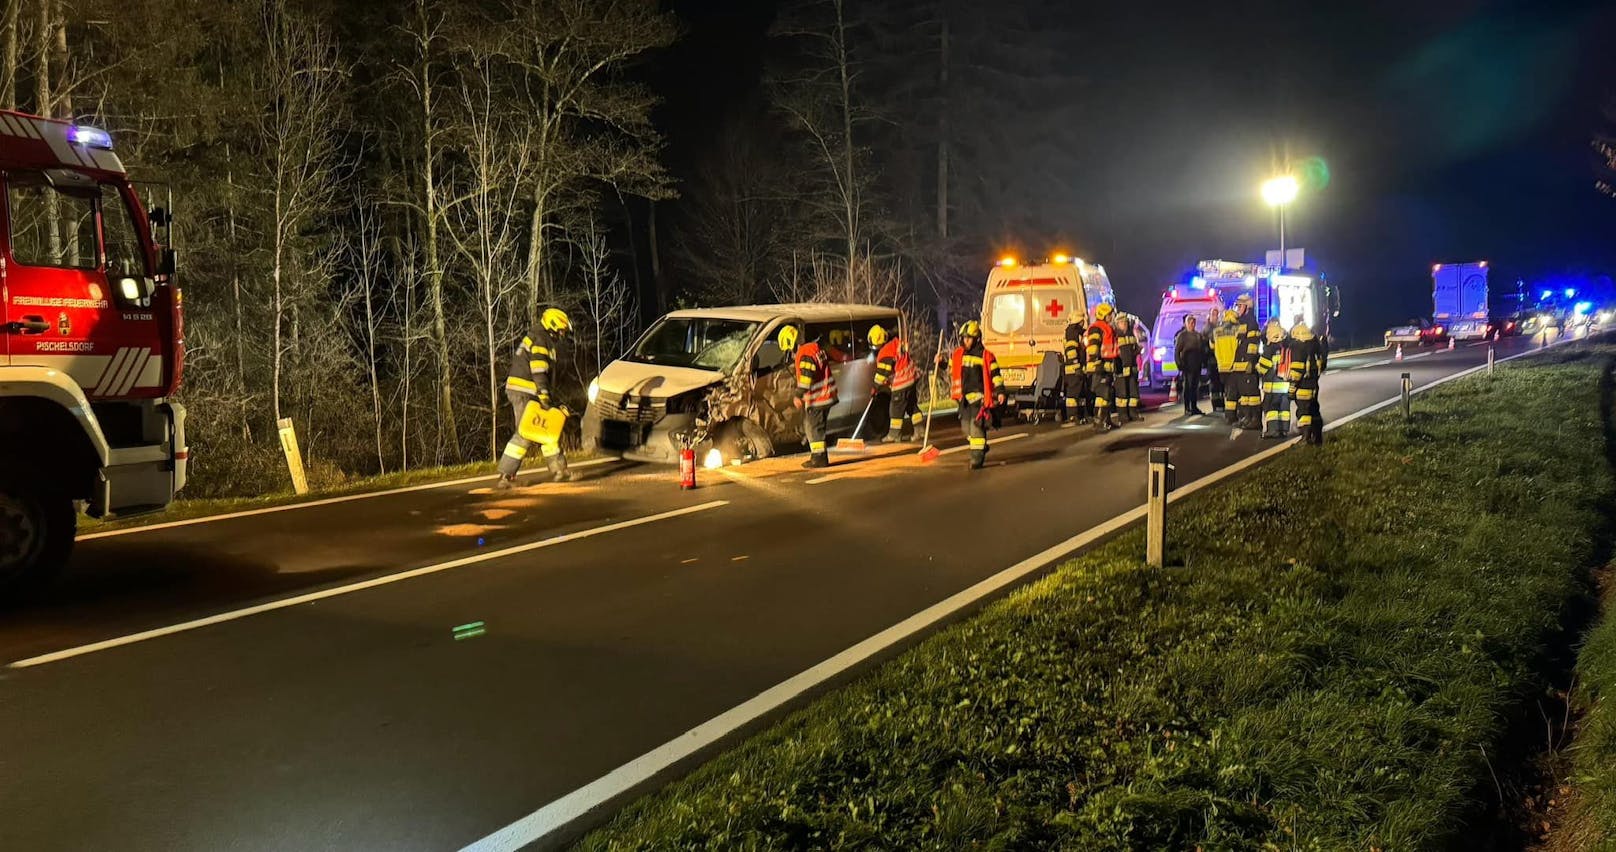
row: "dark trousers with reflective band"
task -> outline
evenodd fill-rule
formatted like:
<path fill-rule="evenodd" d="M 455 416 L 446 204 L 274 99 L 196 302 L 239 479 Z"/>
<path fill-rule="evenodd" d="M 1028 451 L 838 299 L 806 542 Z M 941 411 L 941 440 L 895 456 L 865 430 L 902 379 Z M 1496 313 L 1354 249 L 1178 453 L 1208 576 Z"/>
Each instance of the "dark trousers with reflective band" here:
<path fill-rule="evenodd" d="M 1214 362 L 1207 367 L 1206 386 L 1211 404 L 1214 411 L 1221 411 L 1224 406 L 1224 389 L 1222 377 Z"/>
<path fill-rule="evenodd" d="M 1237 422 L 1246 428 L 1256 428 L 1260 422 L 1262 399 L 1259 377 L 1255 373 L 1247 371 L 1238 374 L 1234 386 L 1237 390 Z M 1230 396 L 1230 387 L 1226 386 L 1226 401 Z"/>
<path fill-rule="evenodd" d="M 1068 416 L 1079 418 L 1088 416 L 1092 407 L 1089 392 L 1089 376 L 1079 370 L 1063 374 L 1063 389 L 1065 409 Z"/>
<path fill-rule="evenodd" d="M 528 403 L 536 399 L 535 395 L 512 389 L 507 389 L 507 397 L 513 408 L 516 431 L 507 443 L 498 464 L 499 473 L 506 476 L 514 476 L 519 470 L 533 442 L 529 441 L 521 435 L 520 428 L 524 412 Z M 541 454 L 547 459 L 562 454 L 559 446 L 541 445 Z"/>
<path fill-rule="evenodd" d="M 811 453 L 817 455 L 824 455 L 827 451 L 828 416 L 830 409 L 829 405 L 823 406 L 806 408 L 804 412 L 804 429 Z"/>
<path fill-rule="evenodd" d="M 959 406 L 959 414 L 962 433 L 966 439 L 973 459 L 979 461 L 984 457 L 987 450 L 987 425 L 978 419 L 983 409 L 982 402 L 967 402 L 962 400 Z"/>
<path fill-rule="evenodd" d="M 1263 379 L 1260 385 L 1262 393 L 1262 412 L 1263 434 L 1268 435 L 1284 435 L 1288 433 L 1291 421 L 1290 386 L 1288 381 Z"/>
<path fill-rule="evenodd" d="M 1139 376 L 1136 369 L 1129 369 L 1124 374 L 1117 377 L 1115 391 L 1115 403 L 1117 407 L 1136 412 L 1140 409 L 1140 389 Z"/>
<path fill-rule="evenodd" d="M 888 407 L 889 419 L 885 438 L 898 438 L 902 436 L 906 421 L 911 427 L 911 433 L 915 435 L 919 432 L 923 418 L 918 405 L 917 395 L 918 385 L 912 385 L 908 387 L 891 391 Z"/>
<path fill-rule="evenodd" d="M 1087 375 L 1096 417 L 1105 418 L 1109 416 L 1114 408 L 1119 405 L 1119 399 L 1115 385 L 1116 377 L 1102 368 L 1095 372 Z"/>
<path fill-rule="evenodd" d="M 1314 379 L 1297 382 L 1295 387 L 1296 415 L 1295 423 L 1299 432 L 1316 436 L 1322 434 L 1323 424 L 1318 397 L 1318 381 Z"/>

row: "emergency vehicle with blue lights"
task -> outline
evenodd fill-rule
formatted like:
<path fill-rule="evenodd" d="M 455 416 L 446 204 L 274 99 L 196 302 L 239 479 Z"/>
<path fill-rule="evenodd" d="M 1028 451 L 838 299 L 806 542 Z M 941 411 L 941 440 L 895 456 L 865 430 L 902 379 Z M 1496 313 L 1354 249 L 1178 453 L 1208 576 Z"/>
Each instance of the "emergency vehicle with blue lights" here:
<path fill-rule="evenodd" d="M 1056 254 L 1044 261 L 1027 264 L 1013 257 L 1003 257 L 991 270 L 986 285 L 982 310 L 983 346 L 994 353 L 1011 400 L 1022 404 L 1033 403 L 1039 368 L 1049 352 L 1060 358 L 1064 348 L 1064 332 L 1074 315 L 1085 325 L 1100 302 L 1116 303 L 1113 289 L 1103 266 L 1063 254 Z"/>
<path fill-rule="evenodd" d="M 5 194 L 0 231 L 0 598 L 36 582 L 64 564 L 73 543 L 79 507 L 94 517 L 152 511 L 168 505 L 186 482 L 188 452 L 184 435 L 185 409 L 172 399 L 181 382 L 184 352 L 181 298 L 176 282 L 170 211 L 158 206 L 148 212 L 104 130 L 0 110 L 0 176 Z"/>

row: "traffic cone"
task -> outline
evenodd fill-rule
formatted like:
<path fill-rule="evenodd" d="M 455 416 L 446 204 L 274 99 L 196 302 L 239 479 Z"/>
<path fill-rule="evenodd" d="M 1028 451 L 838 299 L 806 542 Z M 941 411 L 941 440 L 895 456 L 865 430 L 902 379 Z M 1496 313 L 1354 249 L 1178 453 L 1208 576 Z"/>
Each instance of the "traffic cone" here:
<path fill-rule="evenodd" d="M 1397 361 L 1403 361 L 1403 356 L 1402 345 L 1398 344 L 1395 351 L 1394 360 Z"/>
<path fill-rule="evenodd" d="M 1455 348 L 1455 340 L 1450 337 L 1448 341 L 1447 349 L 1452 352 Z"/>
<path fill-rule="evenodd" d="M 1176 380 L 1170 382 L 1170 388 L 1168 400 L 1169 403 L 1177 402 L 1179 398 L 1179 382 Z"/>

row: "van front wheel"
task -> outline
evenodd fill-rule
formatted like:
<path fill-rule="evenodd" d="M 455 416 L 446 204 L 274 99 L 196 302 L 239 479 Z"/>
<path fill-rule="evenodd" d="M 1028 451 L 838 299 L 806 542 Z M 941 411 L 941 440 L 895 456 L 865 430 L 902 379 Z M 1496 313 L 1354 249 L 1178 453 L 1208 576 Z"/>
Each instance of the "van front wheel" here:
<path fill-rule="evenodd" d="M 773 443 L 762 428 L 749 420 L 737 419 L 725 424 L 715 436 L 714 444 L 720 451 L 726 461 L 731 459 L 760 460 L 771 457 L 774 453 Z"/>

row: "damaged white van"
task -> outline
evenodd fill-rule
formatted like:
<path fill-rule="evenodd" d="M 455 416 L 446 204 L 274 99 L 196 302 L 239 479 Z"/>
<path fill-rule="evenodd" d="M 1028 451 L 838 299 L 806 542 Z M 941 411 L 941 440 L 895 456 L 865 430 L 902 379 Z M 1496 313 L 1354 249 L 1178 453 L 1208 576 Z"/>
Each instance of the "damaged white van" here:
<path fill-rule="evenodd" d="M 868 329 L 877 324 L 902 333 L 900 312 L 879 306 L 811 303 L 692 309 L 671 312 L 650 327 L 623 357 L 609 364 L 590 384 L 582 428 L 584 447 L 641 461 L 675 462 L 687 440 L 707 466 L 763 458 L 804 447 L 802 412 L 791 404 L 796 393 L 794 366 L 774 341 L 780 328 L 788 323 L 800 327 L 803 342 L 817 340 L 830 356 L 840 401 L 830 411 L 830 436 L 851 436 L 870 400 L 876 351 L 867 342 Z M 886 412 L 877 412 L 871 421 L 885 428 Z"/>

